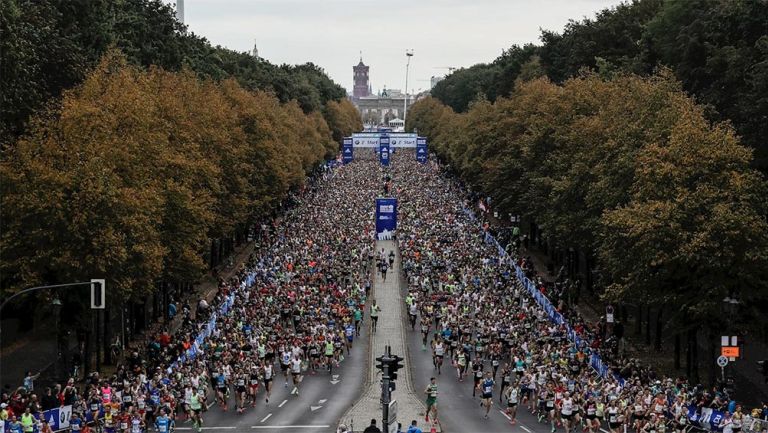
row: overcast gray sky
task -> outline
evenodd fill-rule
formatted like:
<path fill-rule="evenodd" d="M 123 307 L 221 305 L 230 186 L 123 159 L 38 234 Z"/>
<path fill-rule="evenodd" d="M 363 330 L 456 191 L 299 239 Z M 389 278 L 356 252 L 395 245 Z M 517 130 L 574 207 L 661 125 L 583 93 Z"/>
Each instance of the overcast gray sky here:
<path fill-rule="evenodd" d="M 465 67 L 495 59 L 503 49 L 512 45 L 538 41 L 540 29 L 561 31 L 568 20 L 594 16 L 596 11 L 618 4 L 618 0 L 347 0 L 185 0 L 185 21 L 191 30 L 212 42 L 239 51 L 250 51 L 256 41 L 261 56 L 276 64 L 313 62 L 323 68 L 338 83 L 350 90 L 352 86 L 352 66 L 358 62 L 361 50 L 365 64 L 370 66 L 370 78 L 375 91 L 383 87 L 403 89 L 405 80 L 406 49 L 414 49 L 408 87 L 412 89 L 428 88 L 430 76 L 447 74 L 441 67 Z M 176 0 L 163 0 L 174 5 Z"/>

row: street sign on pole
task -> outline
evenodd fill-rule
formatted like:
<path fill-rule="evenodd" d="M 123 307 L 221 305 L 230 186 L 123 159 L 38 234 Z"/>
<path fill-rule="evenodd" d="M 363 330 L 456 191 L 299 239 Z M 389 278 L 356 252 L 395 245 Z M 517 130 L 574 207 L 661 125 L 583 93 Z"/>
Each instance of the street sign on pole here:
<path fill-rule="evenodd" d="M 393 399 L 389 404 L 388 419 L 389 426 L 396 425 L 397 413 L 397 401 Z"/>
<path fill-rule="evenodd" d="M 724 368 L 728 363 L 729 362 L 727 357 L 722 355 L 718 357 L 716 361 L 718 366 L 719 366 L 722 368 Z"/>

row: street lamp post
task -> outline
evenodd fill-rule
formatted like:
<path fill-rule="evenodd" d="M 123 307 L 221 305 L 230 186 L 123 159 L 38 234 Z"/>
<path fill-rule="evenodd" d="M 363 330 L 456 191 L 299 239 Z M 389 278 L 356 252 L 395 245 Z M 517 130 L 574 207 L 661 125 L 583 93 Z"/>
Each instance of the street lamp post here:
<path fill-rule="evenodd" d="M 405 92 L 404 102 L 403 121 L 404 132 L 405 130 L 405 123 L 407 114 L 408 96 L 408 82 L 409 68 L 410 60 L 413 55 L 413 49 L 409 50 L 406 50 L 407 62 L 406 69 Z"/>
<path fill-rule="evenodd" d="M 94 283 L 92 280 L 87 282 L 83 282 L 59 284 L 51 285 L 39 286 L 25 289 L 15 293 L 4 300 L 0 305 L 0 312 L 1 314 L 3 308 L 13 299 L 24 294 L 45 289 L 79 286 L 88 285 L 92 287 Z M 57 296 L 52 302 L 55 309 L 54 314 L 55 312 L 56 327 L 59 328 L 59 309 L 61 306 L 61 302 Z M 2 315 L 0 314 L 0 350 L 2 347 Z M 57 339 L 57 353 L 60 353 L 60 348 L 58 338 Z"/>

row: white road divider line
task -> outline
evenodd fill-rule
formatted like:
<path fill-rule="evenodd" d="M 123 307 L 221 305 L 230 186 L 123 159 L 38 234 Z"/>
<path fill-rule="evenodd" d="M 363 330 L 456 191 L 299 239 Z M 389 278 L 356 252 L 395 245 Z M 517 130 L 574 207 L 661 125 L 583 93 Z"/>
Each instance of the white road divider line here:
<path fill-rule="evenodd" d="M 326 429 L 330 427 L 330 425 L 283 425 L 279 426 L 251 426 L 252 429 Z"/>
<path fill-rule="evenodd" d="M 610 433 L 610 432 L 602 428 L 600 428 L 600 431 L 604 433 Z"/>
<path fill-rule="evenodd" d="M 205 430 L 229 430 L 236 429 L 236 426 L 213 426 L 211 427 L 203 427 L 200 429 Z M 175 430 L 193 430 L 193 428 L 191 427 L 176 427 Z"/>
<path fill-rule="evenodd" d="M 500 410 L 498 411 L 509 420 L 511 421 L 512 418 L 507 414 L 504 411 Z"/>
<path fill-rule="evenodd" d="M 284 404 L 285 405 L 286 404 L 288 400 L 284 400 L 278 407 L 278 408 L 282 408 Z"/>
<path fill-rule="evenodd" d="M 528 433 L 532 433 L 532 431 L 523 425 L 520 425 L 520 427 Z"/>
<path fill-rule="evenodd" d="M 272 416 L 272 413 L 270 413 L 259 422 L 263 423 L 267 420 Z"/>

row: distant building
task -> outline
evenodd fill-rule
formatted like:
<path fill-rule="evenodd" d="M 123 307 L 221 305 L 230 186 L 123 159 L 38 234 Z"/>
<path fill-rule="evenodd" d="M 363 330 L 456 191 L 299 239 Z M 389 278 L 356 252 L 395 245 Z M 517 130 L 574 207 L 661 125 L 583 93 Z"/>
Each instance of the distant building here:
<path fill-rule="evenodd" d="M 257 46 L 256 40 L 254 40 L 254 44 L 252 52 L 252 56 L 253 56 L 255 60 L 259 61 L 260 59 L 260 58 Z"/>
<path fill-rule="evenodd" d="M 353 83 L 352 102 L 357 107 L 361 114 L 364 124 L 369 125 L 388 125 L 391 120 L 397 119 L 401 119 L 403 115 L 405 96 L 401 90 L 397 89 L 387 89 L 385 85 L 383 90 L 376 95 L 372 94 L 369 79 L 369 67 L 363 63 L 361 54 L 360 62 L 355 66 L 353 66 Z M 409 105 L 415 101 L 412 95 L 409 99 Z"/>
<path fill-rule="evenodd" d="M 353 97 L 357 98 L 370 96 L 369 71 L 369 66 L 366 66 L 363 62 L 361 53 L 359 64 L 353 67 L 353 74 L 354 80 L 353 93 Z"/>

